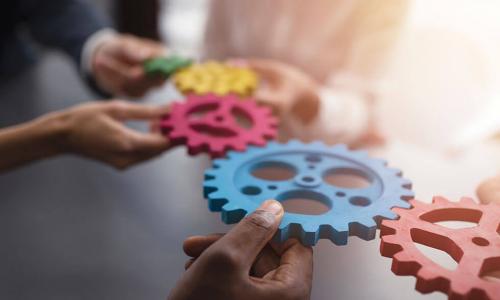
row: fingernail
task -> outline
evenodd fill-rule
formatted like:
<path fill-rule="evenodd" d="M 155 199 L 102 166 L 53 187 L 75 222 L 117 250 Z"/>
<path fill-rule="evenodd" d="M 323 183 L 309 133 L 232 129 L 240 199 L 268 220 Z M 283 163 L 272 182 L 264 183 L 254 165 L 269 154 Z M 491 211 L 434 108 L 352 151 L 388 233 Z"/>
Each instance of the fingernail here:
<path fill-rule="evenodd" d="M 283 210 L 283 208 L 279 201 L 273 200 L 267 200 L 261 205 L 260 209 L 261 209 L 267 212 L 271 213 L 275 215 L 279 215 L 282 214 Z"/>

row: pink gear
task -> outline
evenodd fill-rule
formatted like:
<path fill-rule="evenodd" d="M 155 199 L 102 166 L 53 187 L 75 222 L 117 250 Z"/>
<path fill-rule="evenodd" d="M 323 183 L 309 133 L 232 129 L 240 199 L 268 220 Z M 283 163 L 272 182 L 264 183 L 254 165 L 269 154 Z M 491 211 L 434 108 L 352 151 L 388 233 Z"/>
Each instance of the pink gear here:
<path fill-rule="evenodd" d="M 408 210 L 394 207 L 393 211 L 400 216 L 400 220 L 383 220 L 381 227 L 381 255 L 393 258 L 392 271 L 398 275 L 412 275 L 417 277 L 416 289 L 423 293 L 438 291 L 448 294 L 449 298 L 454 300 L 465 299 L 469 300 L 500 299 L 500 282 L 490 281 L 483 277 L 491 272 L 500 270 L 500 205 L 496 204 L 482 205 L 476 204 L 471 198 L 462 198 L 460 202 L 451 202 L 441 197 L 434 197 L 432 205 L 414 200 L 409 200 L 414 208 Z M 447 270 L 429 259 L 416 247 L 415 242 L 447 252 L 458 264 L 456 270 Z M 435 224 L 442 221 L 465 221 L 477 223 L 475 227 L 454 229 Z"/>
<path fill-rule="evenodd" d="M 258 106 L 253 99 L 241 99 L 233 95 L 219 96 L 208 94 L 203 96 L 189 95 L 186 102 L 173 104 L 170 112 L 161 122 L 162 131 L 167 135 L 173 145 L 187 144 L 189 154 L 193 155 L 203 152 L 207 152 L 214 158 L 223 156 L 227 150 L 244 151 L 248 145 L 264 146 L 268 140 L 277 137 L 277 121 L 268 107 Z M 248 127 L 240 124 L 241 119 L 246 119 Z"/>

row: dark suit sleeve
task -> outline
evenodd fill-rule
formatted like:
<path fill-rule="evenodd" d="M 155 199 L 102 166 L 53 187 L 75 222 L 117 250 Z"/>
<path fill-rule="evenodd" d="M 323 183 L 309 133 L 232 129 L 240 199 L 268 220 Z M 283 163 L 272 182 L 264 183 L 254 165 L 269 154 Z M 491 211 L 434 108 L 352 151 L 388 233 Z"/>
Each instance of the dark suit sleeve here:
<path fill-rule="evenodd" d="M 35 40 L 44 45 L 62 50 L 70 56 L 78 66 L 80 66 L 82 49 L 88 37 L 97 31 L 107 26 L 109 21 L 102 15 L 91 5 L 83 0 L 29 0 L 25 5 L 26 18 L 25 19 L 28 28 Z"/>

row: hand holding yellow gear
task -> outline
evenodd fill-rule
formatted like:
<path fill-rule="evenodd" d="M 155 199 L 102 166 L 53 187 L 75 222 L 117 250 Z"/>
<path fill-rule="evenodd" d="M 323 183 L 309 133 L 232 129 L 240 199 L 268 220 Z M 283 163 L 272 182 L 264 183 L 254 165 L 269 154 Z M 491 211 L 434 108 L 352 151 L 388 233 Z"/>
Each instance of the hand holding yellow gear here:
<path fill-rule="evenodd" d="M 257 87 L 258 79 L 257 75 L 251 70 L 245 67 L 233 66 L 213 61 L 209 61 L 205 63 L 192 65 L 180 71 L 175 75 L 174 82 L 177 88 L 184 94 L 195 94 L 200 95 L 209 93 L 213 93 L 221 96 L 229 94 L 235 94 L 243 97 L 251 95 Z"/>

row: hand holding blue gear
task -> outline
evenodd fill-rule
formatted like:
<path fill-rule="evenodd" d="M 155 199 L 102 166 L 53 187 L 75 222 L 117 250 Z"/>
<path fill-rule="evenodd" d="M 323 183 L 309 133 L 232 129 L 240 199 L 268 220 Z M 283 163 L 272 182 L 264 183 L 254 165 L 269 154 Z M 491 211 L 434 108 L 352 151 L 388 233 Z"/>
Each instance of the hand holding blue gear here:
<path fill-rule="evenodd" d="M 348 150 L 345 145 L 327 146 L 319 142 L 305 144 L 298 141 L 291 141 L 286 144 L 271 142 L 265 148 L 251 147 L 245 152 L 228 152 L 228 158 L 213 160 L 213 168 L 205 171 L 204 193 L 211 211 L 222 211 L 222 221 L 229 224 L 239 222 L 245 215 L 254 211 L 266 199 L 275 199 L 282 202 L 295 198 L 305 198 L 322 202 L 329 210 L 325 213 L 317 215 L 309 215 L 286 212 L 275 238 L 282 242 L 290 238 L 298 238 L 305 245 L 315 245 L 319 239 L 330 239 L 334 244 L 345 245 L 349 235 L 354 235 L 366 240 L 374 239 L 377 227 L 381 219 L 396 219 L 397 215 L 390 210 L 394 207 L 409 208 L 408 200 L 413 198 L 410 181 L 402 178 L 399 170 L 388 168 L 385 161 L 371 158 L 365 152 Z M 335 186 L 326 180 L 327 176 L 337 172 L 345 172 L 361 176 L 369 181 L 369 186 L 362 188 L 350 188 Z M 291 176 L 277 180 L 255 176 L 256 170 L 273 167 L 288 169 Z"/>

